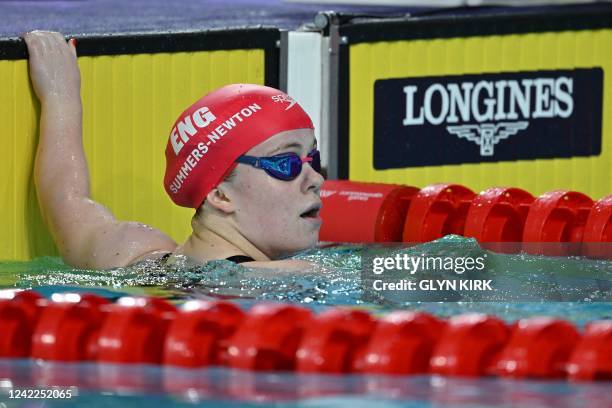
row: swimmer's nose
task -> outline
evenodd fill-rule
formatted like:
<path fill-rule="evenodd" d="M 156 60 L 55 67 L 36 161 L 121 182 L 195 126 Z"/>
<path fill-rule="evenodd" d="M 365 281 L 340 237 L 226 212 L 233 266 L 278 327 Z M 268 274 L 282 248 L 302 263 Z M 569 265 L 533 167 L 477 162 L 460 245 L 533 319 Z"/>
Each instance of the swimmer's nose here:
<path fill-rule="evenodd" d="M 304 178 L 302 182 L 302 188 L 303 192 L 313 191 L 318 194 L 322 185 L 324 180 L 323 176 L 312 168 L 310 164 L 306 164 L 303 166 L 302 173 L 304 174 Z"/>

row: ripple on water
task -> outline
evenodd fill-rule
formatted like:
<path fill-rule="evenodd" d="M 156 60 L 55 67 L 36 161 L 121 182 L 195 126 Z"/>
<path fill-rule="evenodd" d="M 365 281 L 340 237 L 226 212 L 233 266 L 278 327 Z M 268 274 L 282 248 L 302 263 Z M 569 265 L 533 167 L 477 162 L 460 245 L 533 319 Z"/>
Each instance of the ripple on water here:
<path fill-rule="evenodd" d="M 611 317 L 610 288 L 612 281 L 612 262 L 574 257 L 557 258 L 532 256 L 523 253 L 514 255 L 497 254 L 480 248 L 475 240 L 456 236 L 449 236 L 440 240 L 408 248 L 354 245 L 340 245 L 317 248 L 298 254 L 294 258 L 312 261 L 316 266 L 299 274 L 276 270 L 250 268 L 224 260 L 211 261 L 203 265 L 194 263 L 183 257 L 175 257 L 170 265 L 163 265 L 155 261 L 146 261 L 127 267 L 103 271 L 74 269 L 62 262 L 60 258 L 44 257 L 28 262 L 0 262 L 0 286 L 26 288 L 46 286 L 61 287 L 92 287 L 109 289 L 125 293 L 154 295 L 172 299 L 207 297 L 236 298 L 246 302 L 250 300 L 266 300 L 298 302 L 315 308 L 319 305 L 356 305 L 376 312 L 399 308 L 424 310 L 442 316 L 449 316 L 464 312 L 492 313 L 510 321 L 523 317 L 545 314 L 569 319 L 578 324 L 591 320 Z M 361 271 L 364 252 L 374 249 L 388 257 L 406 253 L 412 256 L 486 256 L 486 270 L 479 274 L 495 280 L 500 292 L 500 300 L 492 302 L 410 302 L 389 300 L 367 294 L 362 289 Z M 602 290 L 589 290 L 589 295 L 581 297 L 582 301 L 568 302 L 559 301 L 575 292 L 577 296 L 584 292 L 584 284 L 597 284 Z M 528 290 L 550 294 L 546 301 L 520 302 Z M 431 275 L 449 273 L 448 271 L 427 271 Z M 564 296 L 555 299 L 554 292 Z"/>

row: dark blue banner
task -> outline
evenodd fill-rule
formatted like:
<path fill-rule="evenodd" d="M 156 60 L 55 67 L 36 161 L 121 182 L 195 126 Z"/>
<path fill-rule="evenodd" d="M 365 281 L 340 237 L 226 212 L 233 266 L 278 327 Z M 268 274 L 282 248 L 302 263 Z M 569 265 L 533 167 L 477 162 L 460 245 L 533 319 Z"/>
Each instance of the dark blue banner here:
<path fill-rule="evenodd" d="M 548 158 L 565 158 L 577 156 L 595 156 L 601 154 L 602 134 L 603 73 L 600 68 L 564 70 L 378 80 L 374 87 L 374 168 L 384 169 L 438 165 Z"/>

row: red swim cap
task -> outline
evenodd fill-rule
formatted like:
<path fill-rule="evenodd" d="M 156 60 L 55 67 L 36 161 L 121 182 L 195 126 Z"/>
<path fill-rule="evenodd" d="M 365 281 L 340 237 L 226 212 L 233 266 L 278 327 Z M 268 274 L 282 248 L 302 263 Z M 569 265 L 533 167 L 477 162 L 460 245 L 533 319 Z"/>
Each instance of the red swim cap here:
<path fill-rule="evenodd" d="M 313 125 L 308 115 L 293 99 L 281 91 L 268 87 L 249 84 L 233 84 L 218 89 L 206 95 L 192 105 L 181 114 L 175 123 L 170 134 L 166 150 L 166 170 L 164 180 L 164 186 L 172 201 L 181 206 L 193 208 L 198 208 L 203 202 L 207 194 L 222 181 L 225 174 L 239 156 L 244 154 L 254 146 L 283 131 L 308 128 L 312 129 Z"/>

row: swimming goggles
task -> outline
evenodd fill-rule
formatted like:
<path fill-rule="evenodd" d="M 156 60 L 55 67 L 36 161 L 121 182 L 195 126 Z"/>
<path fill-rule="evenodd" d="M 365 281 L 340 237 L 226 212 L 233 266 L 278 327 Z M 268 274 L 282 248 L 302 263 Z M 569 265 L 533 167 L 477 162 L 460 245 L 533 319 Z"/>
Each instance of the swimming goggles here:
<path fill-rule="evenodd" d="M 293 180 L 299 176 L 302 170 L 303 163 L 308 162 L 316 172 L 321 173 L 320 153 L 317 149 L 313 149 L 306 156 L 302 158 L 296 153 L 285 153 L 268 157 L 259 157 L 243 155 L 238 158 L 236 162 L 250 165 L 256 168 L 264 170 L 267 174 L 275 178 L 285 181 Z"/>

